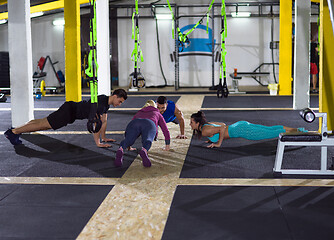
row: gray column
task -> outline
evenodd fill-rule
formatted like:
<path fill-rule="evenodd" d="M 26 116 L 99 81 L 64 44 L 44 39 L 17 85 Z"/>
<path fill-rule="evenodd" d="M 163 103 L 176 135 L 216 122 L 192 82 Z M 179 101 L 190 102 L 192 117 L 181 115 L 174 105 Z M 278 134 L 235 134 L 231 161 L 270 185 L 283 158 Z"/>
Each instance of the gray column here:
<path fill-rule="evenodd" d="M 109 0 L 97 0 L 96 3 L 96 13 L 97 35 L 97 60 L 99 68 L 98 69 L 98 94 L 104 94 L 108 96 L 110 95 L 111 86 L 110 73 L 110 50 L 109 45 L 110 41 L 109 32 Z"/>
<path fill-rule="evenodd" d="M 33 111 L 34 106 L 33 101 L 32 58 L 31 35 L 30 6 L 30 0 L 11 0 L 7 2 L 8 6 L 8 40 L 10 64 L 10 76 L 11 98 L 11 106 L 12 126 L 17 127 L 33 119 L 34 118 Z"/>
<path fill-rule="evenodd" d="M 311 1 L 299 0 L 295 0 L 295 33 L 294 56 L 294 84 L 293 107 L 295 109 L 300 109 L 304 108 L 309 107 L 309 102 L 310 70 L 309 72 L 310 66 L 309 48 L 310 44 L 310 27 Z"/>

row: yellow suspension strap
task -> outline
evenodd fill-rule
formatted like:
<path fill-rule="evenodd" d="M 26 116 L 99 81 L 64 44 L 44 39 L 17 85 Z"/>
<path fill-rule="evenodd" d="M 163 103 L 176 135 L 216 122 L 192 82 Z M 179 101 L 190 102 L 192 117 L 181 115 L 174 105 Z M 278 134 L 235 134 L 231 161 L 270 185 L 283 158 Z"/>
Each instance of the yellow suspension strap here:
<path fill-rule="evenodd" d="M 217 97 L 220 98 L 224 97 L 227 98 L 229 93 L 227 86 L 226 79 L 226 61 L 225 57 L 227 52 L 226 51 L 225 41 L 227 34 L 226 29 L 227 27 L 225 2 L 226 1 L 222 0 L 221 13 L 221 24 L 222 28 L 221 33 L 221 50 L 220 69 L 220 75 L 219 84 L 217 88 Z M 222 78 L 224 78 L 224 81 L 222 85 L 222 82 Z"/>
<path fill-rule="evenodd" d="M 90 49 L 88 57 L 88 68 L 84 71 L 89 78 L 91 97 L 90 111 L 87 124 L 87 130 L 91 133 L 96 133 L 100 131 L 102 124 L 99 113 L 97 114 L 98 105 L 97 90 L 97 85 L 98 81 L 97 76 L 97 72 L 98 68 L 96 52 L 96 41 L 97 37 L 96 28 L 96 0 L 90 0 L 90 36 L 89 49 Z"/>
<path fill-rule="evenodd" d="M 179 27 L 177 27 L 178 36 L 179 44 L 179 51 L 182 52 L 184 48 L 185 44 L 190 42 L 188 37 L 187 36 L 192 32 L 202 23 L 205 16 L 207 17 L 207 26 L 206 30 L 208 34 L 209 15 L 211 9 L 215 0 L 212 0 L 206 13 L 191 29 L 184 34 L 181 31 Z M 167 0 L 167 3 L 172 16 L 173 21 L 172 26 L 172 34 L 174 40 L 174 25 L 175 17 L 172 10 L 169 0 Z"/>
<path fill-rule="evenodd" d="M 134 39 L 134 43 L 135 43 L 134 49 L 131 55 L 131 60 L 134 61 L 134 70 L 132 86 L 134 87 L 138 87 L 138 69 L 140 68 L 138 62 L 139 58 L 140 59 L 142 63 L 144 61 L 142 51 L 140 47 L 141 40 L 140 42 L 139 39 L 139 26 L 138 22 L 139 18 L 138 4 L 138 0 L 135 0 L 135 11 L 132 16 L 132 39 Z"/>

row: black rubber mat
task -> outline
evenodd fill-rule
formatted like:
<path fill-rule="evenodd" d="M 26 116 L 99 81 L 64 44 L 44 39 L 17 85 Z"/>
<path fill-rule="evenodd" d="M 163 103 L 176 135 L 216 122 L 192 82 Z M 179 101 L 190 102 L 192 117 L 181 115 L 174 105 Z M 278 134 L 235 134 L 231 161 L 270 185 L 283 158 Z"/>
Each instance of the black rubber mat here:
<path fill-rule="evenodd" d="M 93 136 L 89 135 L 73 135 L 69 134 L 63 135 L 47 135 L 23 134 L 22 137 L 23 144 L 14 147 L 10 143 L 4 136 L 1 136 L 1 142 L 0 151 L 2 155 L 0 163 L 0 176 L 5 177 L 17 176 L 24 177 L 112 177 L 116 178 L 121 177 L 137 156 L 137 151 L 125 151 L 123 167 L 119 168 L 114 166 L 114 161 L 116 152 L 119 146 L 120 141 L 123 140 L 123 135 L 111 135 L 118 142 L 112 144 L 112 148 L 99 148 L 94 144 Z M 141 146 L 140 138 L 134 145 L 134 147 Z"/>
<path fill-rule="evenodd" d="M 34 185 L 0 184 L 0 239 L 75 239 L 80 233 L 89 220 L 110 191 L 113 186 L 99 186 L 77 185 Z"/>
<path fill-rule="evenodd" d="M 205 96 L 203 103 L 202 108 L 293 108 L 293 96 L 251 96 L 247 95 L 243 96 L 237 96 L 229 95 L 229 97 L 220 99 L 214 96 Z M 310 107 L 315 108 L 319 107 L 319 97 L 316 95 L 310 95 Z"/>
<path fill-rule="evenodd" d="M 204 142 L 207 138 L 200 140 L 193 138 L 190 145 L 180 177 L 185 178 L 273 178 L 273 169 L 275 160 L 277 144 L 278 139 L 273 139 L 257 141 L 253 141 L 240 138 L 236 138 L 224 140 L 221 147 L 212 149 L 206 147 L 208 144 Z M 310 124 L 303 121 L 298 115 L 297 111 L 205 111 L 208 121 L 224 122 L 229 125 L 239 120 L 246 120 L 253 123 L 268 125 L 268 126 L 282 124 L 292 127 L 304 127 L 310 130 L 317 130 L 318 126 L 317 122 Z M 283 168 L 312 169 L 319 169 L 320 165 L 321 147 L 300 147 L 286 147 L 284 155 Z M 328 148 L 328 159 L 332 159 L 334 152 L 333 148 Z M 329 168 L 332 161 L 328 161 Z M 285 176 L 294 178 L 296 176 Z"/>
<path fill-rule="evenodd" d="M 325 240 L 333 239 L 333 222 L 332 217 L 334 213 L 333 200 L 334 202 L 334 188 L 326 187 L 246 187 L 214 186 L 178 186 L 174 196 L 165 228 L 162 239 L 170 240 L 175 239 L 210 239 L 257 240 L 261 239 L 280 240 L 307 240 L 320 239 Z"/>

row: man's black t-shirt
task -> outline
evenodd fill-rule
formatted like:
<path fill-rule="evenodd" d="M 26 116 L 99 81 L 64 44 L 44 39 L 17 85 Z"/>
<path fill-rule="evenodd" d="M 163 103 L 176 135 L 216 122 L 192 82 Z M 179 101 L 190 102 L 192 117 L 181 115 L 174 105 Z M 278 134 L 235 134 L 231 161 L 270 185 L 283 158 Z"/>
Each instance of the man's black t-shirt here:
<path fill-rule="evenodd" d="M 75 103 L 76 107 L 76 113 L 75 118 L 78 119 L 88 119 L 90 111 L 90 107 L 91 101 L 89 100 L 85 100 L 80 102 Z M 108 103 L 109 97 L 105 95 L 99 95 L 98 98 L 98 106 L 97 113 L 101 115 L 104 113 L 107 113 L 109 108 L 110 107 Z"/>

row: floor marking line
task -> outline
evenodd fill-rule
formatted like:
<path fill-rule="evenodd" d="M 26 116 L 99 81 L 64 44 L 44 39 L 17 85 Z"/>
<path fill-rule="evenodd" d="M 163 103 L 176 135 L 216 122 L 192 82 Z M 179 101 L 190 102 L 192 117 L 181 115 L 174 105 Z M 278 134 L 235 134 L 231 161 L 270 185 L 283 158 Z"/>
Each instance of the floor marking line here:
<path fill-rule="evenodd" d="M 114 185 L 118 182 L 119 178 L 96 178 L 76 177 L 0 177 L 0 184 L 60 184 L 81 185 Z"/>
<path fill-rule="evenodd" d="M 268 179 L 236 178 L 180 178 L 178 181 L 178 185 L 187 185 L 192 186 L 190 185 L 213 186 L 307 186 L 328 187 L 334 187 L 334 179 L 281 179 L 283 178 Z"/>
<path fill-rule="evenodd" d="M 90 134 L 88 135 L 93 134 L 86 131 L 36 131 L 38 132 L 26 133 L 23 134 L 33 134 L 50 135 L 65 135 L 74 134 L 72 135 L 79 134 L 77 135 L 83 134 L 81 135 Z M 106 131 L 106 134 L 123 134 L 126 132 L 124 131 Z M 0 134 L 4 134 L 5 131 L 0 131 Z"/>
<path fill-rule="evenodd" d="M 201 110 L 217 110 L 234 111 L 287 111 L 294 110 L 296 109 L 290 108 L 201 108 Z M 318 111 L 320 109 L 318 108 L 312 108 L 310 109 Z"/>

